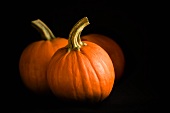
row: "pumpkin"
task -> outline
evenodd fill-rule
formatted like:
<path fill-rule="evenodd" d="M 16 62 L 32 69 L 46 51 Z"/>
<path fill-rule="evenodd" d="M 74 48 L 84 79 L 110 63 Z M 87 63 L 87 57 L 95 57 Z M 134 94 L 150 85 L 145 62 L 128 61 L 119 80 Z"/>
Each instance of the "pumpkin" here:
<path fill-rule="evenodd" d="M 39 31 L 43 39 L 32 43 L 27 46 L 23 51 L 20 57 L 19 66 L 20 75 L 24 84 L 31 90 L 37 93 L 44 93 L 50 91 L 47 80 L 47 76 L 46 72 L 47 66 L 51 58 L 55 51 L 62 47 L 64 47 L 68 42 L 68 40 L 64 38 L 56 37 L 54 35 L 45 23 L 44 23 L 39 19 L 38 19 L 31 22 L 33 26 L 34 27 Z"/>
<path fill-rule="evenodd" d="M 95 34 L 90 34 L 82 36 L 81 39 L 84 40 L 93 42 L 97 44 L 103 48 L 109 55 L 113 63 L 115 71 L 115 80 L 117 81 L 121 79 L 119 78 L 122 78 L 125 66 L 125 59 L 123 51 L 119 44 L 114 40 L 107 36 L 101 34 L 93 33 Z"/>
<path fill-rule="evenodd" d="M 81 33 L 85 26 L 89 25 L 90 24 L 87 17 L 84 17 L 77 22 L 70 32 L 68 40 L 68 45 L 65 47 L 61 48 L 57 51 L 54 54 L 49 63 L 47 71 L 47 79 L 52 92 L 56 95 L 59 99 L 67 101 L 74 101 L 97 102 L 101 101 L 108 97 L 112 90 L 114 84 L 115 76 L 114 67 L 112 62 L 107 52 L 102 48 L 98 45 L 89 41 L 81 41 L 80 36 Z"/>

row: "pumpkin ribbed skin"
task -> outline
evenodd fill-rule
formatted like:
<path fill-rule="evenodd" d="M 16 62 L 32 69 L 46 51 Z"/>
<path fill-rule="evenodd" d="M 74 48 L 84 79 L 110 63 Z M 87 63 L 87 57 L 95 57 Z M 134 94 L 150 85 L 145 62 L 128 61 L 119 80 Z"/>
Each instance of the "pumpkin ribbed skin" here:
<path fill-rule="evenodd" d="M 124 54 L 120 46 L 112 39 L 106 36 L 99 34 L 87 34 L 89 35 L 85 35 L 80 38 L 83 40 L 84 40 L 92 42 L 97 44 L 105 50 L 109 55 L 113 63 L 115 71 L 115 80 L 120 80 L 120 79 L 122 76 L 124 71 L 125 63 L 125 59 Z"/>
<path fill-rule="evenodd" d="M 79 50 L 81 51 L 75 51 L 67 52 L 67 48 L 60 49 L 55 53 L 53 57 L 52 57 L 48 67 L 47 76 L 49 85 L 54 93 L 56 95 L 60 97 L 68 99 L 81 100 L 100 101 L 106 98 L 110 93 L 112 89 L 114 82 L 115 77 L 113 64 L 108 54 L 99 46 L 91 42 L 84 41 L 87 45 L 88 46 L 84 46 Z"/>
<path fill-rule="evenodd" d="M 19 64 L 19 69 L 21 78 L 24 84 L 31 90 L 37 93 L 42 93 L 49 92 L 50 90 L 47 80 L 47 75 L 46 73 L 48 64 L 51 58 L 55 52 L 56 51 L 60 48 L 61 48 L 67 45 L 68 41 L 67 39 L 59 37 L 55 37 L 51 31 L 41 20 L 37 19 L 37 20 L 32 21 L 32 23 L 37 30 L 41 33 L 42 38 L 45 38 L 42 40 L 40 40 L 32 43 L 27 46 L 23 51 L 20 57 Z"/>
<path fill-rule="evenodd" d="M 25 85 L 30 89 L 35 92 L 45 92 L 50 89 L 47 82 L 46 73 L 47 66 L 51 58 L 55 51 L 62 47 L 63 47 L 67 44 L 67 40 L 63 38 L 56 38 L 51 41 L 47 40 L 43 40 L 35 42 L 34 42 L 25 48 L 21 55 L 19 63 L 19 68 L 21 77 Z"/>
<path fill-rule="evenodd" d="M 115 76 L 114 67 L 112 62 L 107 52 L 97 44 L 87 41 L 81 41 L 80 35 L 83 28 L 89 24 L 87 17 L 84 18 L 77 22 L 71 31 L 68 40 L 68 44 L 66 47 L 62 48 L 55 52 L 49 63 L 47 71 L 47 79 L 52 92 L 58 97 L 61 99 L 68 100 L 86 101 L 95 102 L 101 101 L 108 97 L 112 90 L 114 84 Z"/>

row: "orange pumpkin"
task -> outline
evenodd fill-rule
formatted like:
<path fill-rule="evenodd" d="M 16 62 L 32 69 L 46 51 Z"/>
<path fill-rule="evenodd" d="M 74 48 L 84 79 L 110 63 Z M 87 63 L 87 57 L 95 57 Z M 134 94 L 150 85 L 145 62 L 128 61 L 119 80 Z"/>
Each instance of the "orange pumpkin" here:
<path fill-rule="evenodd" d="M 53 93 L 58 97 L 63 100 L 72 100 L 83 101 L 98 102 L 103 100 L 107 97 L 108 97 L 113 87 L 115 78 L 114 67 L 110 58 L 106 51 L 98 45 L 94 43 L 87 41 L 81 41 L 80 36 L 81 31 L 82 32 L 83 28 L 89 24 L 88 18 L 84 17 L 76 23 L 74 27 L 72 29 L 69 35 L 68 44 L 67 46 L 62 48 L 55 52 L 55 53 L 51 59 L 47 70 L 47 79 L 50 87 Z"/>
<path fill-rule="evenodd" d="M 47 77 L 46 72 L 47 66 L 51 58 L 55 51 L 62 47 L 66 46 L 68 42 L 68 40 L 64 38 L 56 37 L 54 35 L 48 27 L 39 19 L 32 21 L 32 25 L 41 33 L 41 35 L 44 39 L 45 40 L 40 40 L 32 43 L 25 48 L 22 53 L 20 59 L 19 63 L 19 67 L 20 75 L 22 79 L 24 84 L 31 90 L 37 93 L 42 93 L 47 92 L 50 90 L 47 82 Z"/>
<path fill-rule="evenodd" d="M 109 37 L 106 36 L 101 34 L 87 34 L 89 35 L 85 35 L 80 38 L 83 40 L 90 41 L 95 43 L 102 47 L 109 55 L 113 63 L 115 71 L 115 79 L 116 81 L 120 80 L 120 79 L 123 75 L 125 64 L 125 59 L 124 54 L 121 48 L 116 41 L 115 41 Z"/>

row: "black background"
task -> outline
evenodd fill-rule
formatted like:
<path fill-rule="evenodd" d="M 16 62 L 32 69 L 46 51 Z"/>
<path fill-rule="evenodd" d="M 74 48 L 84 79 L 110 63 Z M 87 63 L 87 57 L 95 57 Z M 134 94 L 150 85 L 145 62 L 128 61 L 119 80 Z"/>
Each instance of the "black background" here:
<path fill-rule="evenodd" d="M 6 71 L 2 75 L 1 85 L 3 88 L 2 95 L 2 101 L 6 111 L 15 111 L 23 113 L 48 113 L 69 112 L 102 113 L 133 113 L 143 113 L 157 111 L 164 111 L 166 107 L 163 97 L 166 97 L 164 91 L 165 85 L 163 85 L 165 79 L 168 74 L 165 74 L 161 69 L 165 69 L 165 65 L 162 64 L 166 58 L 164 52 L 166 39 L 163 35 L 165 31 L 167 10 L 166 11 L 166 6 L 159 3 L 155 4 L 138 3 L 134 5 L 119 5 L 109 2 L 93 2 L 69 3 L 66 4 L 63 0 L 63 3 L 36 5 L 32 3 L 24 3 L 21 5 L 17 4 L 7 10 L 6 6 L 4 10 L 1 23 L 5 31 L 1 45 L 2 52 L 1 57 L 6 60 L 1 59 L 4 63 L 2 71 Z M 120 81 L 116 83 L 109 97 L 101 103 L 94 105 L 75 103 L 67 103 L 60 101 L 53 95 L 37 95 L 27 89 L 23 84 L 20 77 L 18 66 L 20 55 L 26 46 L 35 41 L 41 40 L 39 32 L 32 27 L 30 22 L 36 19 L 40 19 L 49 26 L 56 37 L 68 37 L 70 30 L 76 22 L 85 16 L 89 18 L 90 25 L 83 30 L 82 35 L 90 33 L 98 33 L 106 35 L 114 39 L 121 46 L 125 56 L 126 63 L 124 75 Z"/>

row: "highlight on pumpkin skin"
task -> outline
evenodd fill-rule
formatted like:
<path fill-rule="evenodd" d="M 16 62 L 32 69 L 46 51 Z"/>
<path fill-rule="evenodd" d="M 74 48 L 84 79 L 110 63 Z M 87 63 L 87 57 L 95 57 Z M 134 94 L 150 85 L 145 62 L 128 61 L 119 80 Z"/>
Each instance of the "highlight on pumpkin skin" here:
<path fill-rule="evenodd" d="M 92 103 L 100 102 L 107 98 L 110 94 L 112 90 L 114 84 L 115 76 L 114 67 L 110 58 L 106 51 L 98 45 L 94 43 L 87 41 L 81 41 L 80 35 L 84 27 L 85 27 L 90 24 L 87 17 L 84 17 L 75 24 L 71 30 L 69 35 L 68 44 L 67 46 L 62 48 L 55 52 L 49 63 L 47 71 L 47 79 L 50 87 L 53 93 L 59 98 L 63 100 L 67 100 L 74 101 L 74 100 L 82 102 L 82 101 L 86 101 Z"/>
<path fill-rule="evenodd" d="M 93 33 L 89 33 L 91 34 L 87 34 L 83 36 L 81 36 L 81 40 L 84 41 L 89 41 L 95 43 L 100 46 L 108 53 L 112 60 L 113 64 L 115 68 L 115 80 L 117 84 L 120 80 L 121 80 L 124 75 L 125 64 L 126 64 L 124 53 L 121 47 L 116 41 L 117 40 L 112 39 L 112 38 L 102 34 L 96 33 L 97 34 Z"/>
<path fill-rule="evenodd" d="M 72 50 L 77 49 L 75 50 L 80 50 L 81 46 L 83 46 L 87 45 L 87 44 L 81 41 L 80 36 L 82 31 L 86 26 L 90 24 L 87 17 L 85 17 L 80 20 L 75 24 L 70 32 L 69 36 L 68 41 L 69 42 L 67 46 L 68 48 L 68 52 L 70 52 Z M 76 37 L 78 38 L 75 38 Z"/>

